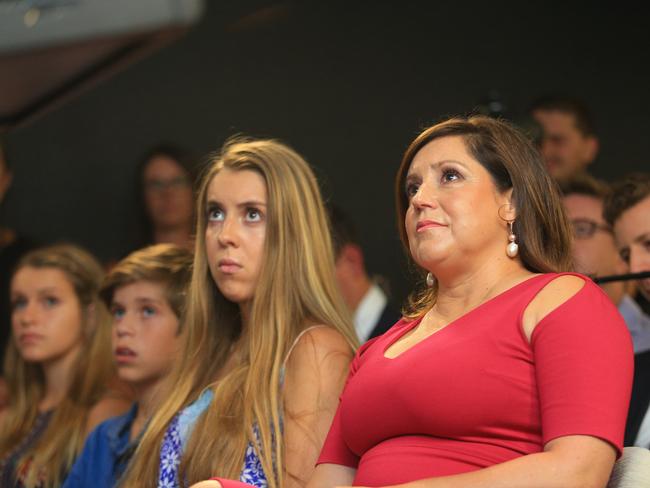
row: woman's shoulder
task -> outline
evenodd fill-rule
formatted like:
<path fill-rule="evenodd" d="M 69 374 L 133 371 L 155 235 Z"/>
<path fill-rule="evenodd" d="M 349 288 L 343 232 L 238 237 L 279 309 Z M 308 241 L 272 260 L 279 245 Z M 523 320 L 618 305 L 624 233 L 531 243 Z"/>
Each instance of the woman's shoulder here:
<path fill-rule="evenodd" d="M 306 408 L 312 408 L 312 403 L 326 394 L 333 394 L 337 399 L 349 370 L 349 366 L 353 356 L 353 348 L 343 334 L 332 327 L 326 325 L 306 328 L 298 337 L 287 358 L 281 374 L 281 383 L 283 387 L 285 401 L 293 410 L 300 411 Z"/>
<path fill-rule="evenodd" d="M 604 307 L 615 308 L 609 300 L 593 300 L 593 298 L 604 296 L 604 292 L 588 277 L 577 273 L 549 273 L 541 275 L 541 286 L 524 310 L 522 317 L 522 322 L 524 329 L 529 337 L 536 326 L 550 314 L 560 307 L 578 306 L 580 302 L 576 301 L 576 297 L 585 295 L 593 308 L 583 310 L 584 313 L 596 313 Z"/>
<path fill-rule="evenodd" d="M 287 362 L 293 362 L 307 359 L 309 357 L 323 358 L 331 354 L 341 354 L 352 357 L 353 353 L 353 348 L 344 335 L 333 327 L 325 324 L 315 324 L 307 327 L 297 336 L 287 354 Z"/>

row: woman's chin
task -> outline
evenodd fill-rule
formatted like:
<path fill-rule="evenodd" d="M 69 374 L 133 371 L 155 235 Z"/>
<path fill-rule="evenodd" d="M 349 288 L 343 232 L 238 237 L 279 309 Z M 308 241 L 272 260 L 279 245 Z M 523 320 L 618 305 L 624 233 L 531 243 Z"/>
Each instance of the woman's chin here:
<path fill-rule="evenodd" d="M 442 251 L 438 252 L 431 250 L 427 250 L 427 252 L 418 254 L 417 256 L 413 256 L 414 261 L 422 268 L 427 271 L 431 272 L 435 275 L 438 268 L 444 264 L 447 259 L 450 255 L 450 253 Z"/>

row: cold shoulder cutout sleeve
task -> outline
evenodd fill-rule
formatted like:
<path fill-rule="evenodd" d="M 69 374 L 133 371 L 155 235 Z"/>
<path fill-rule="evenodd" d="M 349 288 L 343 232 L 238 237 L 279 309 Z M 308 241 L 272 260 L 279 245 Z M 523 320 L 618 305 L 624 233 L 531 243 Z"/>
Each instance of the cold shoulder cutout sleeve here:
<path fill-rule="evenodd" d="M 633 351 L 630 335 L 622 318 L 608 297 L 591 280 L 586 280 L 584 287 L 568 300 L 544 317 L 535 328 L 531 337 L 539 395 L 543 440 L 544 444 L 558 437 L 569 435 L 590 435 L 606 441 L 616 448 L 619 457 L 622 451 L 624 429 L 631 389 L 633 366 Z"/>

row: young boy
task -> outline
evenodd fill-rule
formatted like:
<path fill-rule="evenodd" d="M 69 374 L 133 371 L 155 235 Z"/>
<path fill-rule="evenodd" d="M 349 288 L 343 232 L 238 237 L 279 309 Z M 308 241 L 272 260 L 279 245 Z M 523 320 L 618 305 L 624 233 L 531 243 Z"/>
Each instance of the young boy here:
<path fill-rule="evenodd" d="M 105 279 L 100 295 L 110 309 L 113 319 L 112 345 L 118 377 L 133 389 L 135 402 L 130 411 L 124 415 L 112 418 L 102 423 L 91 434 L 63 486 L 67 488 L 92 486 L 97 488 L 115 486 L 127 466 L 147 422 L 154 413 L 161 398 L 161 388 L 171 368 L 179 343 L 179 324 L 185 296 L 185 290 L 189 281 L 192 256 L 188 250 L 169 244 L 159 244 L 133 252 L 113 268 Z"/>

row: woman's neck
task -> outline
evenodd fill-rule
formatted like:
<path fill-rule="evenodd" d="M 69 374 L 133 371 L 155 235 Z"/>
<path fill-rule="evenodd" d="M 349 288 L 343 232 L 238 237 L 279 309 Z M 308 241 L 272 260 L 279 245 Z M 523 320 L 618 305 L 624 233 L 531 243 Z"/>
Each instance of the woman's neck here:
<path fill-rule="evenodd" d="M 441 319 L 449 321 L 454 319 L 524 280 L 532 274 L 517 260 L 512 260 L 504 256 L 504 258 L 485 261 L 480 267 L 465 270 L 460 273 L 435 275 L 438 280 L 438 294 L 432 312 Z"/>
<path fill-rule="evenodd" d="M 239 304 L 239 306 L 241 321 L 242 334 L 246 329 L 249 322 L 252 311 L 252 299 L 247 301 Z"/>
<path fill-rule="evenodd" d="M 61 357 L 42 364 L 42 367 L 45 380 L 45 392 L 43 397 L 39 403 L 39 411 L 44 412 L 52 409 L 59 405 L 68 393 L 75 370 L 78 366 L 77 362 L 80 352 L 80 345 Z"/>

